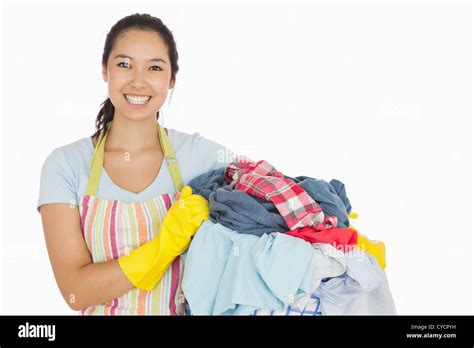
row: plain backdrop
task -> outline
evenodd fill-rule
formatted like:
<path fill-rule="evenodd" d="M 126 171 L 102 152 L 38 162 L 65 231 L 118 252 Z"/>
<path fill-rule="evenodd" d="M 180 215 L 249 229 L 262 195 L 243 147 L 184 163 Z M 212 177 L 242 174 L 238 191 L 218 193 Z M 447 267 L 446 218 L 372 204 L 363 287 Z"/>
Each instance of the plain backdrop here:
<path fill-rule="evenodd" d="M 1 19 L 2 58 L 1 129 L 1 243 L 0 314 L 73 314 L 61 296 L 54 278 L 45 245 L 40 215 L 36 210 L 41 166 L 51 150 L 92 134 L 99 105 L 107 96 L 107 85 L 102 80 L 100 63 L 106 33 L 117 20 L 132 13 L 147 13 L 161 18 L 172 31 L 178 46 L 180 71 L 172 98 L 163 108 L 165 126 L 189 133 L 196 132 L 254 160 L 265 159 L 286 175 L 304 175 L 327 180 L 335 178 L 344 182 L 354 210 L 360 215 L 353 223 L 365 236 L 385 242 L 387 250 L 387 276 L 399 314 L 472 314 L 473 273 L 472 256 L 472 6 L 470 2 L 264 2 L 105 2 L 96 1 L 87 3 L 3 3 Z"/>

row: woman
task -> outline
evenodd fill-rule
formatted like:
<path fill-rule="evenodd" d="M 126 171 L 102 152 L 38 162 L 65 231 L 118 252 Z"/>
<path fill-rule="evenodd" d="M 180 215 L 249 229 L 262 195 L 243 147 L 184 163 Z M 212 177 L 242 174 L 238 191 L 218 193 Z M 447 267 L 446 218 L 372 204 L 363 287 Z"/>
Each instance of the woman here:
<path fill-rule="evenodd" d="M 185 301 L 180 284 L 186 249 L 201 223 L 208 218 L 208 203 L 203 197 L 191 194 L 190 188 L 182 185 L 197 175 L 226 165 L 230 151 L 218 144 L 196 134 L 191 135 L 159 126 L 157 120 L 169 89 L 174 87 L 178 70 L 178 55 L 173 35 L 160 19 L 144 14 L 134 14 L 118 21 L 107 35 L 102 60 L 103 80 L 108 83 L 109 98 L 104 102 L 97 117 L 95 134 L 54 150 L 43 163 L 38 209 L 41 214 L 47 247 L 56 280 L 62 295 L 73 310 L 80 310 L 82 314 L 183 314 Z"/>

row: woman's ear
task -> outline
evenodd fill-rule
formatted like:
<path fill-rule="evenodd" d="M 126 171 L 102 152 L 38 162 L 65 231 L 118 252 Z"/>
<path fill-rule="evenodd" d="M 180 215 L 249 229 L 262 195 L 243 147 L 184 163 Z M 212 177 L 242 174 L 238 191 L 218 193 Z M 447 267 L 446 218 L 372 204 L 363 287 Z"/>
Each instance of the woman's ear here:
<path fill-rule="evenodd" d="M 102 74 L 104 82 L 108 82 L 107 68 L 103 65 L 102 68 Z"/>

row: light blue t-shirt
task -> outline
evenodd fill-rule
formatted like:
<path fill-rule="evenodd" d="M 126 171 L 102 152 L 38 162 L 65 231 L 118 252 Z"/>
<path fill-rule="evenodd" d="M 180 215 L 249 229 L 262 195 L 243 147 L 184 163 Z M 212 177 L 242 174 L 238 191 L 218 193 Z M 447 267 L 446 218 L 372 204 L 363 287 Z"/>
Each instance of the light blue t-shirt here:
<path fill-rule="evenodd" d="M 44 161 L 41 172 L 39 199 L 37 203 L 37 211 L 42 204 L 51 203 L 62 203 L 79 205 L 80 198 L 84 195 L 89 178 L 90 162 L 94 149 L 92 140 L 90 136 L 53 150 Z M 234 154 L 227 148 L 202 136 L 198 133 L 189 134 L 172 129 L 168 129 L 168 136 L 176 155 L 184 185 L 188 183 L 191 179 L 207 171 L 225 166 L 231 161 Z M 102 172 L 96 196 L 103 199 L 116 200 L 127 202 L 142 202 L 166 193 L 173 193 L 175 189 L 165 160 L 164 159 L 159 173 L 152 183 L 138 194 L 123 189 L 115 184 L 104 169 Z"/>

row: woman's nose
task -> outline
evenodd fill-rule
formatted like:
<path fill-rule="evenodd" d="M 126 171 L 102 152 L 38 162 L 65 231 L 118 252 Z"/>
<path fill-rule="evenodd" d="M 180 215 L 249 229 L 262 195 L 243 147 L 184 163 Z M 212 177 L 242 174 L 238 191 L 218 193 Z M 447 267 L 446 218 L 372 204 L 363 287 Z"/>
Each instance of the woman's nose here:
<path fill-rule="evenodd" d="M 132 80 L 130 84 L 131 87 L 136 88 L 142 88 L 146 87 L 146 82 L 144 77 L 142 73 L 138 72 L 133 75 Z"/>
<path fill-rule="evenodd" d="M 146 86 L 146 85 L 143 80 L 134 79 L 130 85 L 133 88 L 145 88 Z"/>

